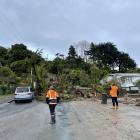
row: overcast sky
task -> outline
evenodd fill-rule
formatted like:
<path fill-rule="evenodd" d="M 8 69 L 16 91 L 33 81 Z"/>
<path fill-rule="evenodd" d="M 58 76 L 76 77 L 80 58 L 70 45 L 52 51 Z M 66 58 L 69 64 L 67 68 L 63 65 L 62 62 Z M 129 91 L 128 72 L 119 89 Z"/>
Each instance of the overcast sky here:
<path fill-rule="evenodd" d="M 51 57 L 57 53 L 62 53 L 66 55 L 68 51 L 70 45 L 77 42 L 81 40 L 85 40 L 96 43 L 110 41 L 117 45 L 118 50 L 128 53 L 134 59 L 140 67 L 140 0 L 0 0 L 0 45 L 5 47 L 9 47 L 13 44 L 18 43 L 23 43 L 28 46 L 29 49 L 35 50 L 39 48 L 43 49 L 44 51 L 43 55 Z"/>

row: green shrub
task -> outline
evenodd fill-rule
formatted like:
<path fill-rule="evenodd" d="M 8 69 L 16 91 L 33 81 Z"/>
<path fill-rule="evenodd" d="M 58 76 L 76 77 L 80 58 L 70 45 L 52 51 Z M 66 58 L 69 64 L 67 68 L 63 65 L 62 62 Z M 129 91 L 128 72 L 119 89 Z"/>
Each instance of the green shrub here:
<path fill-rule="evenodd" d="M 104 92 L 108 93 L 109 96 L 109 90 L 112 84 L 112 82 L 108 82 L 103 85 L 104 91 Z"/>
<path fill-rule="evenodd" d="M 96 88 L 97 93 L 102 93 L 103 91 L 104 90 L 102 85 L 98 85 Z"/>
<path fill-rule="evenodd" d="M 36 98 L 37 100 L 42 102 L 46 102 L 46 100 L 45 96 L 37 96 Z"/>
<path fill-rule="evenodd" d="M 62 94 L 61 97 L 61 101 L 66 101 L 70 100 L 74 98 L 71 94 Z"/>
<path fill-rule="evenodd" d="M 140 80 L 139 80 L 135 82 L 136 86 L 140 87 Z"/>
<path fill-rule="evenodd" d="M 0 94 L 6 94 L 10 93 L 10 90 L 8 86 L 6 85 L 0 85 Z"/>

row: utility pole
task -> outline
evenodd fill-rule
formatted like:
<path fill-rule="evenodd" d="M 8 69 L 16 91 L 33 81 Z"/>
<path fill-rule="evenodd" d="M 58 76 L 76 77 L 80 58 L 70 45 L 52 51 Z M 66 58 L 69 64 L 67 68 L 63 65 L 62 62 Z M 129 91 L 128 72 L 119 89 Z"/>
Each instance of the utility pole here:
<path fill-rule="evenodd" d="M 33 86 L 32 74 L 32 67 L 31 70 L 31 86 Z"/>

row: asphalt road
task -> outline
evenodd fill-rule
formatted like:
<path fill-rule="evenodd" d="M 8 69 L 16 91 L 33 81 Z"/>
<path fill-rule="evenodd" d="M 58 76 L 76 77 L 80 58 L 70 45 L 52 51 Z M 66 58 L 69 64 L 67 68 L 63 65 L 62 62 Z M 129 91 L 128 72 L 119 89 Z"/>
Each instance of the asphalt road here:
<path fill-rule="evenodd" d="M 57 106 L 56 115 L 57 113 L 56 120 L 56 124 L 50 124 L 50 117 L 48 107 L 47 105 L 36 101 L 31 102 L 33 103 L 28 103 L 28 102 L 16 104 L 14 102 L 0 107 L 0 140 L 105 140 L 140 140 L 140 108 L 138 107 L 124 105 L 120 103 L 119 110 L 114 110 L 110 109 L 111 103 L 104 105 L 100 104 L 100 102 L 82 101 L 75 101 L 67 103 L 63 103 Z"/>

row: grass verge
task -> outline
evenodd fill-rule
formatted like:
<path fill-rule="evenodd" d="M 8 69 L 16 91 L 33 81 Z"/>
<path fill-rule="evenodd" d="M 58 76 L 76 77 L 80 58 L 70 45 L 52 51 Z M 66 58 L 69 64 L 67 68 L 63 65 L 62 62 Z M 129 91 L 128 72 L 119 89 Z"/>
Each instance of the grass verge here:
<path fill-rule="evenodd" d="M 12 98 L 10 97 L 14 95 L 11 94 L 3 94 L 5 95 L 0 95 L 0 102 L 2 102 L 8 100 L 10 98 Z"/>

